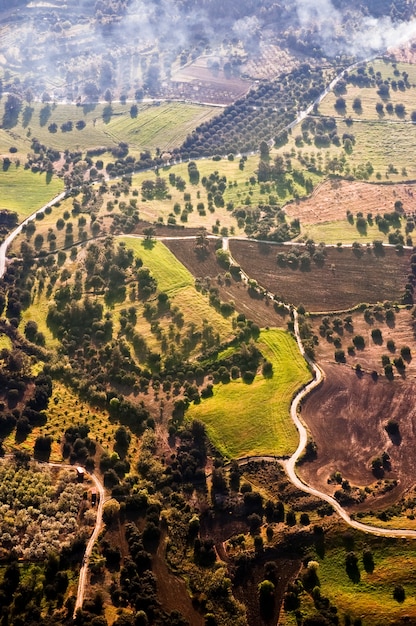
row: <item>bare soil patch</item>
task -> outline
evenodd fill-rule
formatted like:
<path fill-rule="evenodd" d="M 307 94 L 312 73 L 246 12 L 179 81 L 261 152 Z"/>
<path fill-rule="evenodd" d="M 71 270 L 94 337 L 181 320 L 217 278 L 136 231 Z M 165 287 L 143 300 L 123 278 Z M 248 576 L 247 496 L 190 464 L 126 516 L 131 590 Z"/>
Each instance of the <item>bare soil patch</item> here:
<path fill-rule="evenodd" d="M 412 182 L 392 185 L 386 184 L 374 184 L 357 181 L 350 181 L 335 179 L 330 179 L 317 186 L 313 193 L 310 197 L 286 204 L 285 212 L 292 218 L 299 218 L 302 223 L 320 223 L 345 219 L 347 210 L 355 214 L 361 211 L 365 217 L 369 213 L 375 214 L 393 211 L 395 202 L 399 200 L 403 203 L 404 211 L 412 214 L 416 209 L 416 183 Z"/>
<path fill-rule="evenodd" d="M 215 251 L 215 241 L 208 240 L 207 253 L 201 257 L 195 250 L 195 240 L 172 240 L 163 242 L 196 278 L 211 277 L 211 285 L 218 288 L 221 301 L 233 301 L 237 312 L 244 313 L 246 317 L 262 327 L 268 326 L 279 327 L 286 326 L 288 319 L 277 313 L 269 299 L 257 294 L 251 293 L 243 282 L 232 277 L 227 282 L 224 277 L 226 271 L 217 261 Z"/>
<path fill-rule="evenodd" d="M 229 104 L 246 94 L 252 85 L 251 81 L 244 80 L 236 76 L 227 77 L 222 69 L 214 65 L 209 67 L 210 59 L 206 57 L 201 57 L 192 63 L 182 67 L 172 74 L 171 83 L 171 87 L 177 96 L 187 99 L 195 99 L 202 102 L 208 102 L 224 104 Z"/>
<path fill-rule="evenodd" d="M 391 362 L 396 358 L 400 357 L 401 349 L 405 346 L 409 346 L 411 350 L 410 358 L 404 359 L 405 371 L 399 372 L 394 368 L 394 377 L 399 379 L 416 380 L 416 360 L 415 337 L 413 329 L 414 318 L 412 316 L 412 310 L 406 309 L 396 310 L 394 321 L 390 323 L 386 322 L 383 309 L 381 315 L 385 319 L 380 319 L 380 313 L 375 312 L 367 322 L 363 311 L 352 313 L 352 324 L 345 324 L 345 315 L 330 316 L 329 327 L 333 334 L 329 338 L 321 332 L 323 316 L 311 317 L 314 333 L 319 339 L 319 343 L 315 349 L 316 358 L 320 365 L 334 364 L 336 347 L 334 341 L 341 342 L 339 348 L 345 352 L 345 367 L 355 368 L 359 363 L 363 370 L 371 374 L 374 370 L 380 375 L 384 374 L 382 356 L 388 356 Z M 354 349 L 354 353 L 349 353 L 348 348 L 353 348 L 353 338 L 358 335 L 363 336 L 365 343 L 364 349 Z M 333 320 L 338 317 L 342 322 L 342 327 L 337 330 L 334 329 Z M 374 340 L 372 334 L 373 330 L 381 330 L 381 340 Z M 390 341 L 394 342 L 393 347 L 387 345 Z"/>
<path fill-rule="evenodd" d="M 167 566 L 165 557 L 166 547 L 166 534 L 164 533 L 161 538 L 157 552 L 153 557 L 153 565 L 152 569 L 157 579 L 158 583 L 157 587 L 158 593 L 158 598 L 161 604 L 166 611 L 179 611 L 186 620 L 191 624 L 197 626 L 203 626 L 205 622 L 204 618 L 193 606 L 185 581 L 172 573 Z"/>
<path fill-rule="evenodd" d="M 343 365 L 325 364 L 325 380 L 321 387 L 309 396 L 302 408 L 302 417 L 308 426 L 317 445 L 318 453 L 316 460 L 302 465 L 299 470 L 303 480 L 326 493 L 333 493 L 337 487 L 328 484 L 328 479 L 336 470 L 353 485 L 364 486 L 373 484 L 377 481 L 371 470 L 371 460 L 387 451 L 391 458 L 391 470 L 386 472 L 384 478 L 398 480 L 397 486 L 386 494 L 376 495 L 369 494 L 361 508 L 370 509 L 388 505 L 394 502 L 416 482 L 416 464 L 414 454 L 416 431 L 416 408 L 414 404 L 416 385 L 413 380 L 397 380 L 389 381 L 384 378 L 374 380 L 368 373 L 360 377 L 350 368 Z M 392 441 L 384 428 L 389 419 L 397 420 L 400 430 L 400 440 Z"/>
<path fill-rule="evenodd" d="M 383 256 L 376 256 L 371 248 L 363 249 L 362 257 L 350 248 L 326 247 L 326 258 L 321 267 L 312 262 L 309 272 L 291 268 L 287 266 L 283 268 L 277 264 L 276 257 L 278 252 L 289 252 L 289 246 L 260 243 L 250 241 L 230 240 L 230 250 L 235 260 L 250 277 L 256 280 L 259 284 L 283 300 L 296 306 L 303 304 L 307 310 L 312 312 L 346 310 L 362 303 L 375 303 L 387 300 L 394 301 L 401 298 L 410 268 L 410 251 L 406 250 L 400 255 L 393 249 L 385 247 Z"/>

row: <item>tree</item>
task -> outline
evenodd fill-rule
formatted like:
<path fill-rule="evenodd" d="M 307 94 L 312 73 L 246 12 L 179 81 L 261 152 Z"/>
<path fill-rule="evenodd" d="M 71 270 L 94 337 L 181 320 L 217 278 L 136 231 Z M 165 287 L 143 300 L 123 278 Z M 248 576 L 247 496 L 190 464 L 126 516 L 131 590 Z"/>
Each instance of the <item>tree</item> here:
<path fill-rule="evenodd" d="M 345 113 L 346 109 L 346 102 L 344 98 L 342 97 L 338 97 L 336 100 L 334 107 L 338 113 Z"/>
<path fill-rule="evenodd" d="M 35 320 L 29 320 L 26 324 L 24 332 L 27 339 L 32 342 L 36 342 L 35 341 L 38 331 L 38 326 Z"/>
<path fill-rule="evenodd" d="M 259 600 L 260 608 L 260 612 L 264 620 L 268 620 L 272 617 L 274 609 L 275 599 L 275 585 L 271 581 L 266 579 L 259 583 L 258 588 Z"/>
<path fill-rule="evenodd" d="M 353 582 L 358 582 L 360 579 L 360 574 L 358 566 L 358 559 L 354 552 L 351 551 L 346 555 L 345 564 L 347 574 Z"/>
<path fill-rule="evenodd" d="M 404 117 L 405 113 L 406 112 L 405 107 L 402 103 L 397 103 L 399 104 L 396 104 L 394 109 L 397 116 L 400 117 Z"/>
<path fill-rule="evenodd" d="M 353 340 L 352 340 L 355 347 L 360 350 L 364 349 L 365 345 L 365 341 L 363 336 L 359 335 L 357 335 L 353 337 Z"/>
<path fill-rule="evenodd" d="M 353 106 L 352 104 L 353 110 L 357 113 L 361 113 L 362 111 L 362 105 L 361 98 L 357 97 L 355 99 L 354 97 Z"/>
<path fill-rule="evenodd" d="M 34 449 L 34 456 L 37 460 L 48 461 L 51 453 L 52 441 L 52 437 L 48 436 L 38 436 L 35 442 Z"/>
<path fill-rule="evenodd" d="M 268 160 L 270 156 L 270 152 L 268 144 L 266 141 L 262 141 L 260 144 L 260 157 L 262 161 L 266 161 Z"/>
<path fill-rule="evenodd" d="M 373 555 L 370 549 L 366 548 L 363 552 L 363 562 L 364 568 L 367 573 L 372 573 L 374 570 L 374 560 Z"/>
<path fill-rule="evenodd" d="M 400 584 L 399 584 L 394 587 L 393 593 L 393 597 L 396 601 L 400 603 L 404 602 L 406 596 L 404 587 Z"/>
<path fill-rule="evenodd" d="M 106 525 L 110 526 L 118 521 L 120 512 L 120 504 L 113 498 L 105 503 L 103 510 L 103 520 Z"/>

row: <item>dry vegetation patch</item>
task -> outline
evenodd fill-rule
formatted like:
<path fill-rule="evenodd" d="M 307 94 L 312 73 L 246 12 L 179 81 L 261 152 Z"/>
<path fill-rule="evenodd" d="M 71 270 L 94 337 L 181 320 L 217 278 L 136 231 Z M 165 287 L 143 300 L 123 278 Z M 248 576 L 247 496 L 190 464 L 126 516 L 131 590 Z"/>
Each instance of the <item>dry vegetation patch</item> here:
<path fill-rule="evenodd" d="M 301 223 L 320 223 L 337 220 L 344 220 L 348 211 L 354 214 L 362 212 L 365 218 L 369 212 L 374 215 L 393 211 L 395 202 L 400 200 L 406 213 L 413 213 L 416 209 L 416 184 L 412 183 L 394 184 L 396 185 L 366 183 L 366 182 L 329 179 L 319 185 L 311 196 L 305 199 L 286 205 L 285 210 L 290 218 L 298 218 Z"/>

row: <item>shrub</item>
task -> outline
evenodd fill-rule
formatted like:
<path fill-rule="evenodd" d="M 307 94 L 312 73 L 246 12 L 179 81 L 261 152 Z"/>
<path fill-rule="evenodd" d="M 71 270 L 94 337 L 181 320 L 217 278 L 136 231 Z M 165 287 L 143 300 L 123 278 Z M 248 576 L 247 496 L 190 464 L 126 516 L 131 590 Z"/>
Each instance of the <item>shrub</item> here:
<path fill-rule="evenodd" d="M 355 335 L 353 339 L 353 343 L 356 348 L 361 350 L 364 349 L 365 345 L 365 341 L 363 336 L 359 335 Z"/>

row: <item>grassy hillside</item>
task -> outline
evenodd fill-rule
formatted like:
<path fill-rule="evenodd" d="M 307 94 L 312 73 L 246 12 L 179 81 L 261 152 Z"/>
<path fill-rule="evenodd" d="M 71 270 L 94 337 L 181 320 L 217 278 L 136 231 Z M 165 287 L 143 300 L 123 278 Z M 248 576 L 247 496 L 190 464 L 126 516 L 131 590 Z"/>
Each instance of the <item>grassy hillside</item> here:
<path fill-rule="evenodd" d="M 249 455 L 288 455 L 297 447 L 297 432 L 289 415 L 289 407 L 291 399 L 298 388 L 309 380 L 310 375 L 292 337 L 284 331 L 273 329 L 261 331 L 258 346 L 265 358 L 273 363 L 273 377 L 267 378 L 258 373 L 252 384 L 246 384 L 240 379 L 214 388 L 214 396 L 190 407 L 187 414 L 190 419 L 198 419 L 206 424 L 208 433 L 214 444 L 226 458 L 237 458 Z"/>
<path fill-rule="evenodd" d="M 41 207 L 63 190 L 63 182 L 55 176 L 50 177 L 44 173 L 34 173 L 29 170 L 25 170 L 22 166 L 17 166 L 12 163 L 7 170 L 3 170 L 0 175 L 0 209 L 6 209 L 17 212 L 20 221 Z"/>
<path fill-rule="evenodd" d="M 157 148 L 164 151 L 180 145 L 193 128 L 215 116 L 221 109 L 217 107 L 179 103 L 163 103 L 156 105 L 137 103 L 138 113 L 131 114 L 131 102 L 124 105 L 119 103 L 78 106 L 74 104 L 47 104 L 35 103 L 23 105 L 16 124 L 10 128 L 0 129 L 0 153 L 7 152 L 11 146 L 16 146 L 21 154 L 29 150 L 31 140 L 34 136 L 42 143 L 52 148 L 62 151 L 66 149 L 83 151 L 95 146 L 108 146 L 110 149 L 122 142 L 128 142 L 132 154 L 138 156 L 141 151 L 148 150 L 154 152 Z M 73 123 L 72 131 L 62 132 L 61 125 L 69 122 Z M 56 132 L 49 132 L 52 124 L 56 125 Z M 76 124 L 80 122 L 85 126 L 79 130 Z M 0 102 L 0 118 L 2 111 L 2 107 Z"/>

